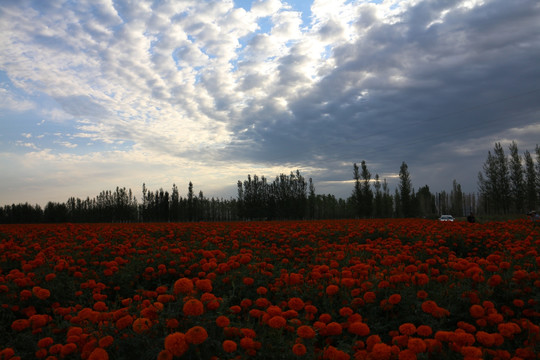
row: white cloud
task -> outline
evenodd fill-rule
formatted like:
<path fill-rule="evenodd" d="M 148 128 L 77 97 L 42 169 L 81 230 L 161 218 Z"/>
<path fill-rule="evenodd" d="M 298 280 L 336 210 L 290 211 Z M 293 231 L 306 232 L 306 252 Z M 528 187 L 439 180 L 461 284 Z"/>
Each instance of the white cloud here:
<path fill-rule="evenodd" d="M 62 146 L 68 148 L 75 148 L 79 145 L 70 142 L 68 141 L 54 141 L 54 143 Z"/>
<path fill-rule="evenodd" d="M 3 109 L 16 112 L 22 112 L 34 109 L 36 105 L 31 101 L 25 99 L 13 93 L 8 89 L 0 87 L 0 109 Z"/>

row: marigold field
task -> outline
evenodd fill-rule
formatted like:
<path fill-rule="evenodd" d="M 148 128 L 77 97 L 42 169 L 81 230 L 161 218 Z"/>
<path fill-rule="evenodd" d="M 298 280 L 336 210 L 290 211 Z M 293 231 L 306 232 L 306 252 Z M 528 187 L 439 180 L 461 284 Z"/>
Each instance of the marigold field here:
<path fill-rule="evenodd" d="M 429 220 L 374 220 L 208 223 L 12 225 L 0 225 L 0 359 L 340 359 L 539 359 L 540 347 L 540 228 L 525 220 L 471 224 L 463 222 L 445 223 Z"/>

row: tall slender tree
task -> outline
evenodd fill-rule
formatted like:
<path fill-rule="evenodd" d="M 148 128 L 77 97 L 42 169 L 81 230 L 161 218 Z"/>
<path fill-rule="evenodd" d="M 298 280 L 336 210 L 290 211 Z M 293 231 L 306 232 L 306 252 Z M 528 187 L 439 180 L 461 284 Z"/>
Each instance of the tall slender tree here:
<path fill-rule="evenodd" d="M 537 178 L 540 174 L 536 174 L 535 168 L 534 161 L 529 151 L 525 151 L 524 155 L 525 163 L 525 184 L 526 202 L 527 210 L 532 210 L 536 207 L 538 200 L 538 195 L 536 189 Z"/>
<path fill-rule="evenodd" d="M 393 208 L 394 206 L 388 183 L 386 179 L 387 178 L 384 178 L 382 184 L 382 196 L 383 210 L 382 215 L 384 218 L 388 218 L 392 217 L 393 213 Z"/>
<path fill-rule="evenodd" d="M 540 146 L 536 145 L 535 149 L 536 157 L 536 163 L 535 167 L 536 171 L 536 199 L 537 201 L 535 207 L 540 205 Z"/>
<path fill-rule="evenodd" d="M 410 217 L 414 215 L 413 213 L 412 184 L 407 164 L 403 161 L 400 167 L 399 176 L 400 181 L 399 186 L 400 201 L 401 205 L 402 216 L 406 217 Z"/>
<path fill-rule="evenodd" d="M 188 185 L 187 203 L 188 207 L 188 219 L 189 221 L 193 221 L 195 216 L 195 200 L 192 181 L 191 183 L 191 180 Z"/>
<path fill-rule="evenodd" d="M 478 183 L 482 201 L 486 212 L 499 213 L 508 213 L 509 209 L 509 203 L 511 198 L 510 193 L 510 179 L 509 175 L 508 162 L 503 149 L 500 143 L 496 143 L 494 149 L 494 155 L 489 150 L 487 159 L 483 166 L 484 175 L 480 171 L 478 178 Z"/>
<path fill-rule="evenodd" d="M 310 219 L 314 219 L 315 217 L 316 201 L 315 186 L 314 186 L 312 178 L 310 176 L 309 181 L 309 197 L 308 195 L 309 217 Z"/>
<path fill-rule="evenodd" d="M 371 178 L 371 174 L 367 168 L 366 162 L 363 160 L 361 163 L 361 179 L 362 177 L 361 185 L 361 189 L 362 211 L 361 215 L 364 217 L 369 217 L 372 215 L 373 199 L 373 193 L 371 189 L 371 185 L 370 182 Z"/>
<path fill-rule="evenodd" d="M 451 212 L 453 216 L 459 217 L 463 216 L 463 193 L 461 189 L 461 185 L 454 179 L 452 185 L 452 190 L 450 195 L 451 201 Z"/>
<path fill-rule="evenodd" d="M 379 174 L 376 174 L 375 177 L 374 187 L 375 191 L 374 202 L 374 216 L 378 218 L 382 217 L 383 215 L 383 195 L 381 189 L 381 184 L 379 176 Z"/>
<path fill-rule="evenodd" d="M 525 193 L 525 189 L 524 172 L 522 164 L 522 159 L 519 154 L 517 145 L 514 140 L 509 147 L 510 151 L 510 161 L 509 165 L 510 171 L 510 192 L 512 200 L 512 210 L 518 213 L 524 213 Z"/>
<path fill-rule="evenodd" d="M 358 166 L 355 162 L 353 165 L 353 178 L 355 182 L 354 185 L 354 189 L 352 194 L 351 199 L 355 212 L 356 216 L 360 217 L 362 214 L 362 192 L 360 179 L 361 179 L 360 171 Z"/>
<path fill-rule="evenodd" d="M 419 208 L 419 215 L 427 217 L 434 217 L 436 213 L 435 202 L 435 196 L 431 193 L 428 185 L 424 185 L 426 186 L 420 188 L 417 193 L 416 196 L 418 200 Z"/>

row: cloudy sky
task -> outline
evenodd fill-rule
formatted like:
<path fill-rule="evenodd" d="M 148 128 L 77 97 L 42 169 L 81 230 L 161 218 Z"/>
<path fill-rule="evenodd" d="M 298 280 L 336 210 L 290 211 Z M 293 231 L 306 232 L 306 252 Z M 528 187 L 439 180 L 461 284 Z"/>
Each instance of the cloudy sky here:
<path fill-rule="evenodd" d="M 85 198 L 119 186 L 130 187 L 139 198 L 143 181 L 149 189 L 171 189 L 173 182 L 186 194 L 189 180 L 208 197 L 235 197 L 236 182 L 250 174 L 264 175 L 271 180 L 277 175 L 299 169 L 304 176 L 313 178 L 317 192 L 346 197 L 351 193 L 352 163 L 365 160 L 371 173 L 387 179 L 393 191 L 401 162 L 407 162 L 415 189 L 427 184 L 432 191 L 450 190 L 454 178 L 468 192 L 477 191 L 477 174 L 496 141 L 506 146 L 514 139 L 520 151 L 533 151 L 540 138 L 540 3 L 536 0 L 381 0 L 377 1 L 355 0 L 215 0 L 1 0 L 0 13 L 0 205 L 23 202 L 66 201 L 69 196 Z"/>

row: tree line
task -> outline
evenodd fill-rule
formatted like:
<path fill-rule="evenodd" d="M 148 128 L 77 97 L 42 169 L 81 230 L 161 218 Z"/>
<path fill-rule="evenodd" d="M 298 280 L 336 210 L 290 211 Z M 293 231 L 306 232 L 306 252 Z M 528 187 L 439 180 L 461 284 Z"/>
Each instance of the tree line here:
<path fill-rule="evenodd" d="M 537 144 L 534 150 L 536 161 L 527 149 L 521 156 L 514 140 L 509 147 L 510 156 L 506 155 L 500 142 L 495 144 L 493 152 L 489 151 L 482 170 L 478 174 L 478 182 L 480 197 L 480 207 L 485 213 L 502 214 L 522 214 L 527 211 L 534 210 L 540 205 L 540 148 Z"/>
<path fill-rule="evenodd" d="M 64 203 L 48 202 L 43 209 L 38 205 L 31 205 L 27 203 L 0 207 L 0 223 L 111 222 L 159 222 L 315 219 L 415 217 L 435 218 L 442 214 L 451 214 L 459 218 L 470 213 L 483 214 L 522 214 L 537 207 L 540 201 L 540 147 L 535 147 L 535 158 L 527 151 L 521 156 L 514 141 L 510 146 L 510 157 L 506 156 L 500 143 L 496 143 L 493 152 L 489 151 L 487 159 L 478 175 L 478 193 L 463 193 L 460 183 L 453 179 L 451 192 L 431 193 L 428 184 L 414 190 L 407 163 L 402 162 L 399 171 L 399 182 L 392 195 L 386 179 L 381 179 L 378 173 L 373 176 L 365 161 L 353 164 L 352 175 L 354 182 L 351 194 L 346 200 L 330 194 L 316 194 L 313 180 L 304 178 L 299 171 L 277 175 L 271 183 L 266 177 L 248 174 L 246 180 L 237 182 L 238 193 L 236 198 L 206 198 L 201 190 L 196 194 L 191 181 L 188 185 L 186 195 L 182 196 L 174 183 L 170 192 L 164 189 L 150 190 L 143 183 L 141 200 L 137 200 L 131 189 L 117 187 L 114 191 L 108 190 L 100 192 L 96 197 L 83 199 L 71 197 Z"/>

